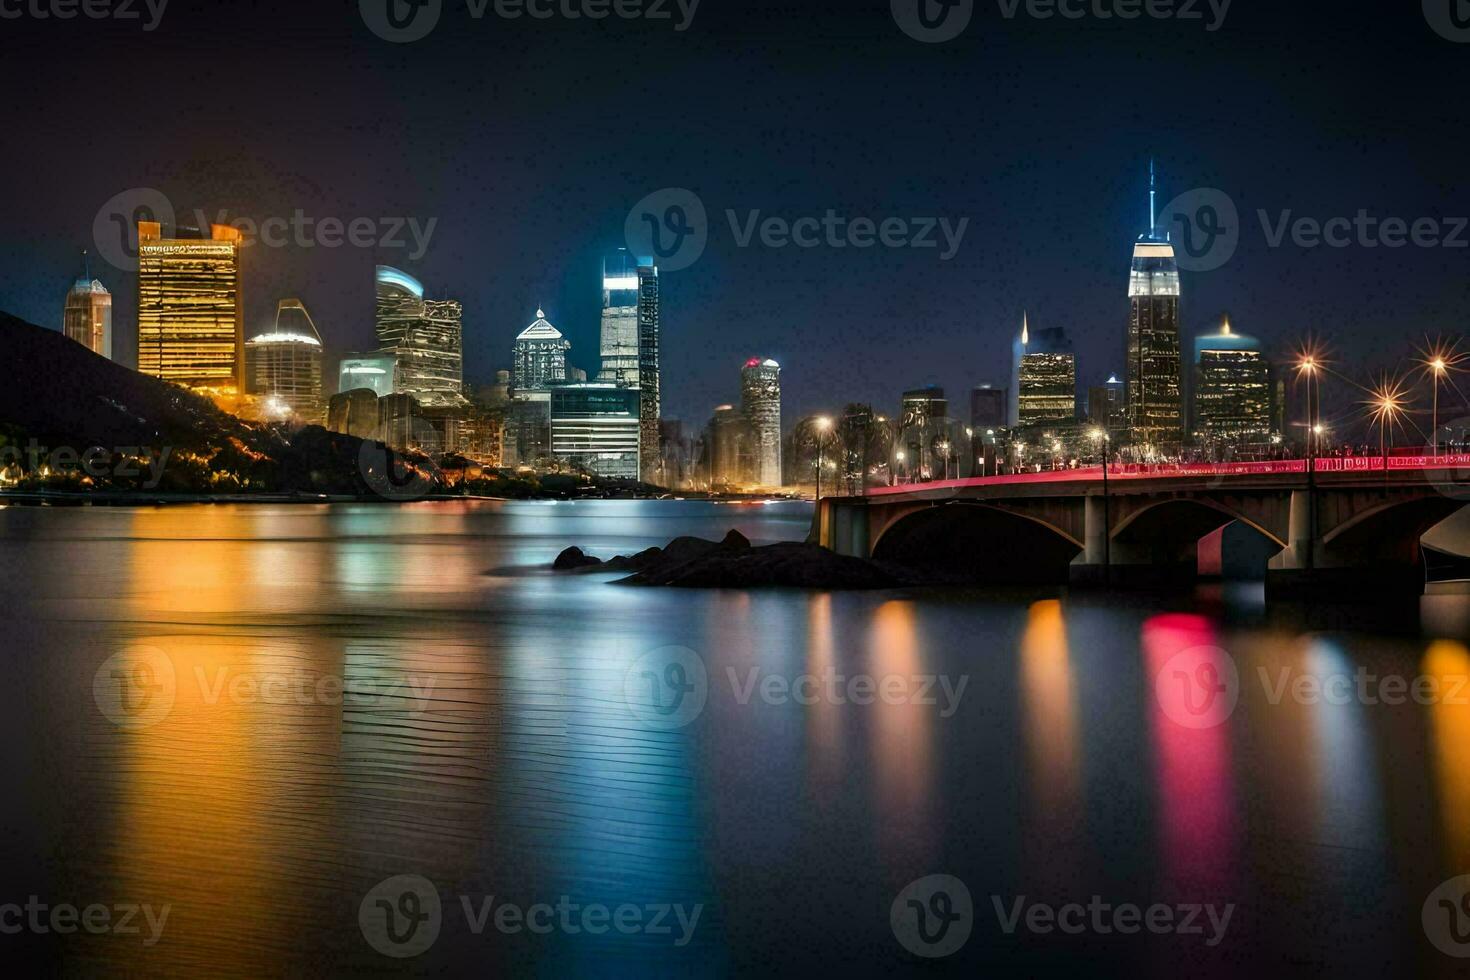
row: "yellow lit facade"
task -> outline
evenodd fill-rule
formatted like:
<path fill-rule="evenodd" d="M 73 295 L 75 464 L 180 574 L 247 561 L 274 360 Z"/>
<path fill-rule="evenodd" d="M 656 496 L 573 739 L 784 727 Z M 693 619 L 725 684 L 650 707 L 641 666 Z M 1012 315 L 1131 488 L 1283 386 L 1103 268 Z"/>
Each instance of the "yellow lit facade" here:
<path fill-rule="evenodd" d="M 138 325 L 138 371 L 217 398 L 236 399 L 244 389 L 243 316 L 240 283 L 241 232 L 229 226 L 212 225 L 207 234 L 195 232 L 196 237 L 164 239 L 160 223 L 139 222 Z"/>

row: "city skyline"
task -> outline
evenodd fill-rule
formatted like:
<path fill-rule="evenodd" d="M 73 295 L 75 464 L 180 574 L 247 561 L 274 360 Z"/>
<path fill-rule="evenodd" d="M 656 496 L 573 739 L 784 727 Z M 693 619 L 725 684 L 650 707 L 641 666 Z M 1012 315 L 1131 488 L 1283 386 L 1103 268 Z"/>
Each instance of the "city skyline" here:
<path fill-rule="evenodd" d="M 1018 309 L 1074 330 L 1085 387 L 1123 369 L 1114 339 L 1118 269 L 1138 225 L 1148 157 L 1158 157 L 1162 203 L 1193 188 L 1222 188 L 1236 204 L 1244 231 L 1237 254 L 1223 268 L 1185 275 L 1184 333 L 1189 337 L 1229 312 L 1280 355 L 1304 332 L 1330 329 L 1352 360 L 1386 360 L 1392 335 L 1453 332 L 1469 299 L 1454 249 L 1272 246 L 1256 212 L 1324 221 L 1343 214 L 1447 219 L 1467 213 L 1455 169 L 1426 136 L 1360 138 L 1382 118 L 1408 134 L 1444 131 L 1434 109 L 1405 94 L 1426 89 L 1458 56 L 1413 10 L 1403 20 L 1332 8 L 1352 29 L 1324 21 L 1343 58 L 1326 65 L 1309 55 L 1324 8 L 1232 9 L 1229 36 L 1285 66 L 1271 84 L 1242 71 L 1218 35 L 1176 24 L 984 23 L 948 46 L 920 46 L 896 29 L 886 9 L 852 10 L 839 23 L 844 42 L 807 53 L 816 72 L 755 71 L 730 52 L 730 39 L 748 36 L 783 49 L 833 30 L 822 9 L 777 9 L 756 1 L 741 13 L 707 4 L 691 31 L 639 32 L 665 69 L 665 79 L 629 79 L 615 92 L 597 84 L 627 36 L 603 37 L 591 26 L 468 25 L 398 49 L 333 11 L 305 10 L 290 37 L 245 11 L 178 9 L 149 39 L 162 55 L 223 36 L 255 54 L 253 83 L 200 115 L 181 84 L 146 93 L 127 71 L 115 72 L 124 103 L 157 105 L 153 138 L 139 146 L 78 131 L 62 136 L 31 99 L 17 99 L 18 131 L 59 135 L 29 144 L 39 187 L 14 203 L 28 241 L 1 243 L 0 308 L 48 325 L 101 205 L 128 188 L 156 187 L 186 216 L 250 218 L 374 219 L 387 239 L 387 215 L 438 221 L 422 255 L 407 228 L 396 233 L 404 247 L 247 248 L 247 324 L 266 323 L 279 297 L 300 296 L 343 351 L 371 347 L 371 303 L 355 286 L 374 264 L 400 265 L 466 303 L 466 376 L 484 381 L 504 364 L 505 331 L 542 303 L 580 351 L 596 343 L 598 297 L 584 290 L 638 200 L 665 187 L 691 187 L 706 204 L 714 234 L 697 264 L 662 276 L 663 304 L 681 311 L 683 336 L 666 326 L 662 371 L 682 380 L 665 395 L 664 415 L 699 420 L 720 400 L 724 367 L 759 350 L 787 366 L 793 417 L 854 397 L 878 403 L 890 389 L 934 382 L 956 391 L 997 376 L 985 348 L 1007 346 Z M 922 250 L 776 249 L 736 243 L 725 211 L 797 218 L 833 207 L 848 215 L 971 217 L 963 247 L 950 263 Z M 531 66 L 570 45 L 578 63 L 527 100 L 495 100 L 483 81 L 468 79 L 463 98 L 447 99 L 438 80 L 456 54 Z M 1075 116 L 1089 92 L 1046 68 L 1078 53 L 1123 90 L 1150 91 L 1149 101 L 1102 120 Z M 945 100 L 907 100 L 895 82 L 913 73 L 975 91 L 1000 91 L 986 119 L 961 123 Z M 413 75 L 416 84 L 400 91 L 357 69 L 345 73 L 296 58 L 315 29 L 343 45 L 350 66 L 381 58 Z M 689 124 L 700 139 L 676 142 L 654 163 L 622 107 L 640 99 Z M 321 134 L 326 126 L 392 134 L 430 128 L 438 139 L 361 159 Z M 920 331 L 897 386 L 856 354 L 900 326 Z M 803 117 L 832 106 L 832 135 L 812 143 L 801 167 L 760 132 L 798 132 Z M 131 350 L 134 313 L 126 275 L 97 261 L 94 273 L 115 296 L 116 350 Z M 1349 65 L 1367 63 L 1379 42 L 1413 53 L 1389 84 L 1368 85 Z M 121 67 L 101 26 L 73 37 L 74 50 L 91 64 Z M 223 119 L 247 133 L 268 126 L 271 141 L 193 140 Z M 892 132 L 882 146 L 859 136 L 857 106 Z M 77 82 L 32 64 L 58 99 L 76 96 Z M 1336 120 L 1317 140 L 1289 139 L 1296 126 L 1316 118 Z M 722 96 L 752 87 L 764 94 L 789 86 L 792 100 Z M 1264 97 L 1278 83 L 1302 94 L 1292 105 Z M 1231 135 L 1249 123 L 1263 138 L 1244 142 Z M 483 170 L 452 165 L 459 155 L 487 161 Z M 802 363 L 806 348 L 830 352 L 822 363 Z M 1070 134 L 1061 153 L 1049 143 L 1057 131 Z M 1187 72 L 1189 85 L 1151 84 Z M 1140 45 L 1152 53 L 1145 65 L 1130 55 Z"/>

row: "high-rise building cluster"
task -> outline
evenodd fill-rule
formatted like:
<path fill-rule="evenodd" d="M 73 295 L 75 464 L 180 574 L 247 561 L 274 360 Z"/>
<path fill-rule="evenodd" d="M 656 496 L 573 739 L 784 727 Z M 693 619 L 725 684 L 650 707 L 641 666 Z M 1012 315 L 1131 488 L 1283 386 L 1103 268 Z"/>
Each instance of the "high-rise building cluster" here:
<path fill-rule="evenodd" d="M 430 297 L 420 279 L 398 268 L 379 265 L 374 272 L 374 329 L 378 349 L 343 354 L 329 374 L 322 334 L 302 299 L 280 299 L 272 322 L 246 334 L 242 284 L 242 233 L 225 224 L 196 229 L 138 221 L 137 350 L 139 371 L 189 389 L 244 417 L 315 424 L 405 449 L 459 454 L 493 465 L 572 469 L 606 477 L 655 481 L 688 468 L 679 448 L 685 441 L 677 421 L 661 419 L 659 277 L 653 262 L 620 249 L 606 257 L 602 274 L 601 365 L 594 381 L 570 362 L 572 344 L 539 309 L 533 322 L 514 338 L 512 367 L 493 385 L 466 386 L 464 375 L 464 309 L 458 300 Z M 112 357 L 112 295 L 88 273 L 75 282 L 64 301 L 63 334 L 102 356 Z"/>
<path fill-rule="evenodd" d="M 634 480 L 663 485 L 669 483 L 664 457 L 666 446 L 661 427 L 660 308 L 658 268 L 651 261 L 619 248 L 604 259 L 601 278 L 600 367 L 593 381 L 571 362 L 572 343 L 547 319 L 544 310 L 537 310 L 536 319 L 518 335 L 513 346 L 513 368 L 504 438 L 506 465 L 527 468 L 568 468 L 606 478 Z"/>
<path fill-rule="evenodd" d="M 1104 454 L 1133 461 L 1177 460 L 1190 453 L 1213 459 L 1265 458 L 1281 453 L 1283 381 L 1254 339 L 1226 322 L 1195 337 L 1187 365 L 1181 313 L 1181 275 L 1173 241 L 1158 225 L 1156 175 L 1150 165 L 1148 226 L 1133 244 L 1129 271 L 1127 328 L 1119 333 L 1122 369 L 1086 389 L 1085 403 L 1079 402 L 1080 365 L 1072 339 L 1065 327 L 1039 324 L 1024 310 L 1011 351 L 1009 384 L 972 387 L 967 424 L 951 417 L 943 389 L 933 385 L 903 392 L 898 414 L 889 420 L 863 405 L 847 405 L 839 424 L 820 416 L 820 431 L 835 431 L 844 480 L 854 487 L 870 482 L 926 481 L 1065 466 Z M 826 444 L 798 424 L 787 444 L 804 455 L 791 470 L 805 481 L 809 462 L 826 457 Z M 717 434 L 733 425 L 728 407 L 711 422 L 711 443 L 716 451 L 730 443 Z"/>
<path fill-rule="evenodd" d="M 782 411 L 781 366 L 775 359 L 754 357 L 746 361 L 741 370 L 741 398 L 739 407 L 728 405 L 719 406 L 707 426 L 705 442 L 705 465 L 707 486 L 731 489 L 771 489 L 783 486 L 782 453 Z"/>

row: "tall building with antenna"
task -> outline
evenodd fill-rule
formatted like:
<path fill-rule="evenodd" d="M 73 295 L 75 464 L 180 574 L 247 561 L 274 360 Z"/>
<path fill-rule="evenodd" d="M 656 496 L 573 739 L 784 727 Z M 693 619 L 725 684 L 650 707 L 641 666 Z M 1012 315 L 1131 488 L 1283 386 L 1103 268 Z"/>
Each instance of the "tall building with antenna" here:
<path fill-rule="evenodd" d="M 1136 455 L 1146 458 L 1177 455 L 1183 443 L 1183 401 L 1181 380 L 1180 299 L 1180 279 L 1174 248 L 1168 237 L 1157 228 L 1157 172 L 1150 161 L 1149 230 L 1135 242 L 1129 281 L 1130 312 L 1127 339 L 1126 397 L 1129 440 Z"/>

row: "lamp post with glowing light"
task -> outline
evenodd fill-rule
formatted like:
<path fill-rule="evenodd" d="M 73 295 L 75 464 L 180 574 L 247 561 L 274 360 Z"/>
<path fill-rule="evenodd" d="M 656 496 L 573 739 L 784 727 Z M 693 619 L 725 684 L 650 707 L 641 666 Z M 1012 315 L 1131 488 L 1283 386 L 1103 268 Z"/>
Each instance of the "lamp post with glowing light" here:
<path fill-rule="evenodd" d="M 1444 357 L 1436 356 L 1429 364 L 1433 374 L 1433 415 L 1432 454 L 1436 459 L 1440 455 L 1438 445 L 1438 418 L 1439 390 L 1442 379 L 1447 369 L 1448 365 Z"/>
<path fill-rule="evenodd" d="M 1110 436 L 1105 429 L 1097 428 L 1092 431 L 1091 436 L 1095 444 L 1099 444 L 1101 449 L 1103 476 L 1104 530 L 1104 580 L 1106 585 L 1111 585 L 1111 572 L 1110 549 L 1111 533 L 1109 479 Z"/>
<path fill-rule="evenodd" d="M 1387 430 L 1397 419 L 1404 407 L 1400 387 L 1385 382 L 1374 391 L 1371 405 L 1380 427 L 1380 453 L 1382 457 L 1385 479 L 1388 474 L 1388 453 Z"/>

